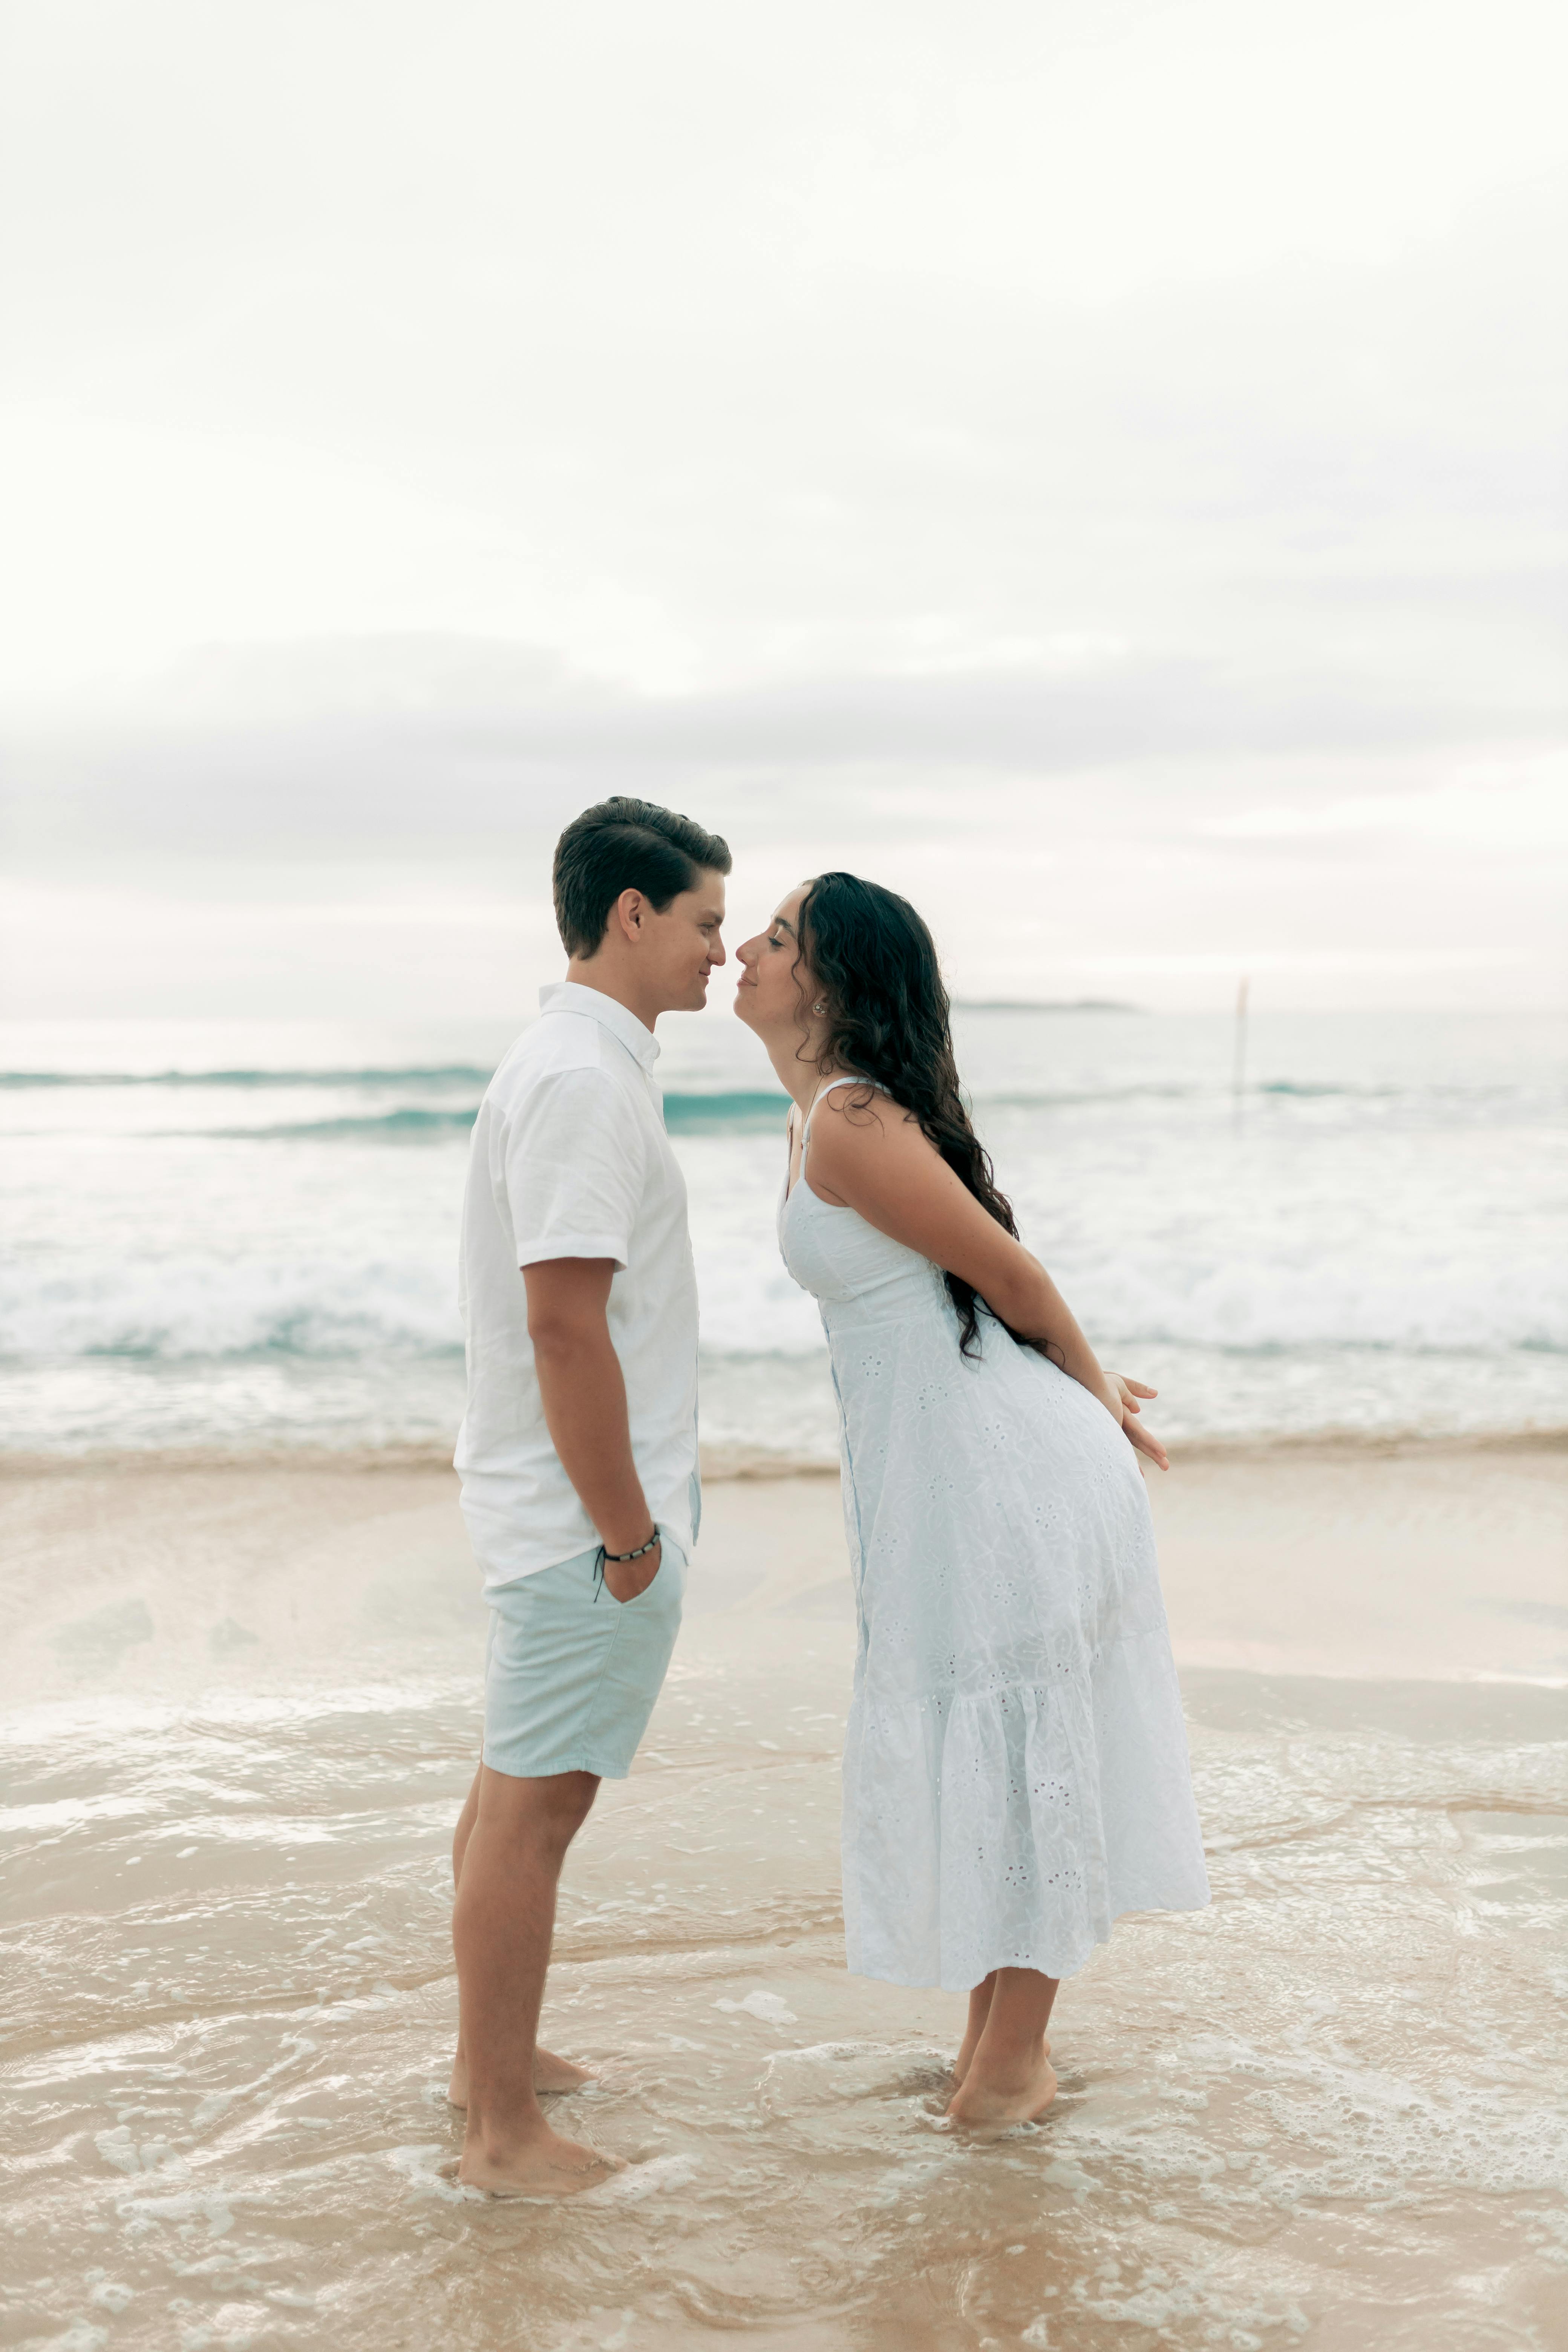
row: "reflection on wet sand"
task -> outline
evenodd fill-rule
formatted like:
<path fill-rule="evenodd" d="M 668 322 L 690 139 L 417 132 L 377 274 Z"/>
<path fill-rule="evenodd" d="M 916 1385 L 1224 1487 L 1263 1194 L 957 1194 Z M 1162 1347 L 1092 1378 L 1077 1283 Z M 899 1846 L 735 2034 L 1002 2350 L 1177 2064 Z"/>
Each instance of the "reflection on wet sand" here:
<path fill-rule="evenodd" d="M 1568 2318 L 1563 2054 L 1554 2021 L 1568 1917 L 1568 1632 L 1561 1601 L 1563 1460 L 1546 1452 L 1317 1452 L 1194 1462 L 1156 1496 L 1216 1901 L 1208 1914 L 1129 1920 L 1058 2001 L 1052 2034 L 1060 2094 L 1046 2121 L 988 2142 L 953 2133 L 941 2113 L 963 2004 L 844 1975 L 837 1895 L 837 1753 L 853 1642 L 832 1480 L 715 1486 L 677 1666 L 633 1778 L 606 1790 L 568 1866 L 546 2038 L 598 2074 L 557 2106 L 563 2127 L 626 2158 L 626 2169 L 570 2207 L 489 2203 L 441 2177 L 459 2131 L 444 2095 L 455 2019 L 447 1842 L 473 1762 L 479 1616 L 447 1479 L 417 1465 L 127 1466 L 10 1479 L 5 1815 L 7 2341 L 68 2347 L 423 2346 L 668 2352 L 727 2330 L 791 2352 L 1322 2346 L 1330 2352 L 1460 2352 L 1561 2341 Z"/>

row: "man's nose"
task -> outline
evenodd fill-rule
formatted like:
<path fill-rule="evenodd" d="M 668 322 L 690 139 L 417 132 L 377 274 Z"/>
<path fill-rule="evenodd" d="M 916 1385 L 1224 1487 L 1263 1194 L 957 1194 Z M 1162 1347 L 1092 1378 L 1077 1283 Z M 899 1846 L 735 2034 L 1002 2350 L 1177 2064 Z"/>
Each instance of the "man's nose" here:
<path fill-rule="evenodd" d="M 710 944 L 709 960 L 716 967 L 723 964 L 729 960 L 720 934 L 715 933 Z"/>

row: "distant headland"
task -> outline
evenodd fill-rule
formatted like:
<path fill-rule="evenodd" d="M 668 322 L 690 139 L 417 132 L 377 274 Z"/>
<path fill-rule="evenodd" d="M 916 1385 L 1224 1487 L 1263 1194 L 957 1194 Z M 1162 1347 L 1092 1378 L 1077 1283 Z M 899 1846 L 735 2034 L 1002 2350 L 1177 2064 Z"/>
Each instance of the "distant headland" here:
<path fill-rule="evenodd" d="M 952 1010 L 965 1012 L 1010 1013 L 1105 1013 L 1142 1015 L 1146 1008 L 1124 1001 L 1092 999 L 1072 1000 L 952 1000 Z"/>

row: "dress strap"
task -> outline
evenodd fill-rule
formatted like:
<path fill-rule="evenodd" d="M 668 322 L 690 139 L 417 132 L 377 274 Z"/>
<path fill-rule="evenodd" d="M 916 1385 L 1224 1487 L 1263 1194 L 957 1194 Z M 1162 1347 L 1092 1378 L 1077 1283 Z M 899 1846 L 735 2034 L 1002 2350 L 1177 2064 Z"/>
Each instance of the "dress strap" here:
<path fill-rule="evenodd" d="M 828 1093 L 840 1087 L 850 1085 L 872 1086 L 877 1091 L 887 1091 L 876 1082 L 859 1074 L 847 1073 L 829 1079 L 819 1088 L 806 1112 L 802 1130 L 802 1153 L 804 1157 L 811 1119 L 818 1104 Z"/>

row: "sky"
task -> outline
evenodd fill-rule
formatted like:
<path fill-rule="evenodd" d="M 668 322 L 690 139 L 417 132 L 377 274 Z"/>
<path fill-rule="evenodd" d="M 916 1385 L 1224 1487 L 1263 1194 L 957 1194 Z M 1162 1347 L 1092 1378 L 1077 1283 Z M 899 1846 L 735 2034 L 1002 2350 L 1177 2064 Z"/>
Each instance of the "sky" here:
<path fill-rule="evenodd" d="M 1567 1003 L 1568 718 L 1562 624 L 1565 25 L 1556 0 L 0 0 L 0 744 L 5 795 L 0 1010 L 16 1016 L 504 1014 L 560 971 L 547 884 L 553 835 L 587 802 L 628 790 L 686 810 L 731 842 L 736 938 L 807 873 L 844 865 L 908 892 L 933 924 L 957 994 L 1221 1007 L 1247 972 L 1259 1007 L 1521 1006 Z"/>

